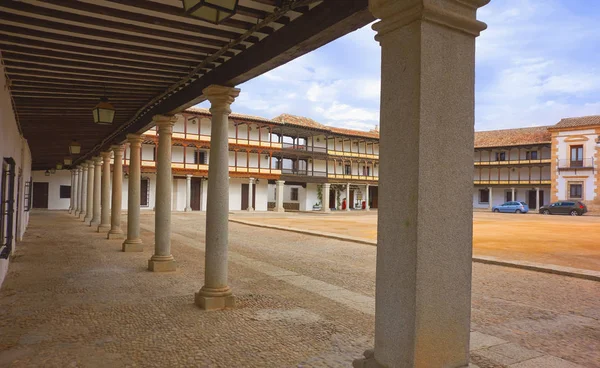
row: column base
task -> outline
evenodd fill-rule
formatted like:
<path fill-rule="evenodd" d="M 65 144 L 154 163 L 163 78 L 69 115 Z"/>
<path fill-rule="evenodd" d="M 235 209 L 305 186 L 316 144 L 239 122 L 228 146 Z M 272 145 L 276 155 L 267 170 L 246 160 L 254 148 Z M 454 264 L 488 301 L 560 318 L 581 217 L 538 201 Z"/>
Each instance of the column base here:
<path fill-rule="evenodd" d="M 79 213 L 77 209 L 73 214 L 76 216 L 78 216 Z"/>
<path fill-rule="evenodd" d="M 82 218 L 81 219 L 85 218 L 86 213 L 85 212 L 81 212 L 78 214 L 78 218 Z"/>
<path fill-rule="evenodd" d="M 228 308 L 235 308 L 235 297 L 233 296 L 229 287 L 222 289 L 209 289 L 204 287 L 197 293 L 195 293 L 195 304 L 201 308 L 207 311 L 218 310 L 222 310 Z"/>
<path fill-rule="evenodd" d="M 97 230 L 98 233 L 102 233 L 107 232 L 110 230 L 111 226 L 109 225 L 99 224 Z"/>
<path fill-rule="evenodd" d="M 143 244 L 141 239 L 128 239 L 123 242 L 122 247 L 122 251 L 125 252 L 141 252 L 145 249 L 143 249 Z"/>
<path fill-rule="evenodd" d="M 254 212 L 254 208 L 249 208 L 245 211 L 251 212 Z"/>
<path fill-rule="evenodd" d="M 72 209 L 70 207 L 68 210 L 69 215 L 70 214 L 72 213 Z"/>
<path fill-rule="evenodd" d="M 273 211 L 276 212 L 285 212 L 285 209 L 283 208 L 274 208 Z"/>
<path fill-rule="evenodd" d="M 83 222 L 85 222 L 89 224 L 92 220 L 92 217 L 85 217 L 83 220 Z"/>
<path fill-rule="evenodd" d="M 184 212 L 190 212 L 193 210 L 190 208 L 186 208 L 185 207 Z"/>
<path fill-rule="evenodd" d="M 107 239 L 111 240 L 112 239 L 122 239 L 125 237 L 123 231 L 119 229 L 117 230 L 110 230 L 107 234 Z"/>
<path fill-rule="evenodd" d="M 96 227 L 100 225 L 100 222 L 98 221 L 94 221 L 92 220 L 89 225 L 91 227 Z"/>
<path fill-rule="evenodd" d="M 169 272 L 176 271 L 176 263 L 174 259 L 171 255 L 169 256 L 159 256 L 153 255 L 148 262 L 148 270 L 154 272 Z"/>
<path fill-rule="evenodd" d="M 367 349 L 363 354 L 364 358 L 356 359 L 352 362 L 352 368 L 385 368 L 387 367 L 376 361 L 374 354 L 374 349 Z M 480 368 L 476 365 L 472 364 L 470 364 L 463 366 L 459 368 Z"/>

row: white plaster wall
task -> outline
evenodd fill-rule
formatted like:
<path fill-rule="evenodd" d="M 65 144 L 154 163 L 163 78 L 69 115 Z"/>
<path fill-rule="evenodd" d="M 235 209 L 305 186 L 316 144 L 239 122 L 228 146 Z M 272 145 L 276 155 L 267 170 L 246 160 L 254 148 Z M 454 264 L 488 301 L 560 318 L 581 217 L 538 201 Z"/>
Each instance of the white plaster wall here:
<path fill-rule="evenodd" d="M 499 205 L 506 202 L 506 193 L 510 192 L 512 188 L 504 187 L 492 187 L 492 206 Z M 528 191 L 535 189 L 533 188 L 515 188 L 516 201 L 522 201 L 528 203 Z M 473 208 L 488 208 L 490 204 L 486 203 L 479 203 L 479 189 L 486 189 L 483 187 L 475 187 L 473 193 Z M 544 204 L 550 204 L 551 191 L 549 186 L 540 187 L 540 189 L 543 193 Z"/>
<path fill-rule="evenodd" d="M 185 130 L 185 119 L 183 115 L 177 114 L 176 117 L 177 119 L 173 127 L 173 132 L 179 133 L 183 133 Z"/>
<path fill-rule="evenodd" d="M 174 178 L 172 188 L 173 193 L 172 202 L 172 211 L 184 211 L 186 203 L 186 178 Z"/>
<path fill-rule="evenodd" d="M 180 146 L 172 146 L 172 162 L 175 163 L 183 163 L 184 147 Z"/>
<path fill-rule="evenodd" d="M 71 186 L 71 175 L 69 170 L 59 170 L 49 176 L 45 176 L 45 171 L 40 170 L 32 171 L 33 182 L 45 182 L 49 183 L 48 188 L 48 210 L 68 210 L 70 203 L 70 198 L 60 198 L 60 185 Z M 33 194 L 32 195 L 32 202 L 33 200 Z"/>
<path fill-rule="evenodd" d="M 266 211 L 268 210 L 267 206 L 268 202 L 267 197 L 268 199 L 268 181 L 265 179 L 261 179 L 259 183 L 254 185 L 256 185 L 256 194 L 255 207 L 255 211 Z M 241 202 L 241 197 L 240 200 Z"/>
<path fill-rule="evenodd" d="M 16 241 L 22 237 L 29 220 L 29 213 L 25 211 L 24 201 L 25 195 L 24 190 L 25 186 L 25 182 L 29 181 L 31 176 L 31 155 L 27 141 L 20 135 L 15 118 L 8 88 L 5 87 L 6 83 L 4 68 L 0 63 L 0 157 L 12 157 L 15 161 L 15 179 L 14 183 L 15 213 L 12 232 L 13 234 L 12 251 L 16 251 Z M 0 262 L 0 286 L 8 269 L 8 261 L 4 260 Z M 4 191 L 5 188 L 0 187 L 0 191 Z M 21 175 L 21 181 L 19 184 L 19 175 Z M 20 224 L 17 227 L 17 217 Z"/>
<path fill-rule="evenodd" d="M 570 145 L 583 145 L 583 157 L 585 161 L 595 157 L 595 153 L 598 148 L 595 142 L 597 135 L 594 129 L 587 130 L 569 131 L 559 132 L 557 150 L 559 160 L 570 160 Z M 584 187 L 583 200 L 590 201 L 595 199 L 594 192 L 595 194 L 597 184 L 594 183 L 595 170 L 579 170 L 576 172 L 573 170 L 560 170 L 557 182 L 558 200 L 564 200 L 569 199 L 567 191 L 569 182 L 583 182 Z M 586 137 L 587 141 L 566 142 L 565 139 L 571 136 L 580 136 L 582 135 Z M 594 162 L 597 171 L 599 162 Z M 577 178 L 572 177 L 577 176 Z"/>
<path fill-rule="evenodd" d="M 203 135 L 210 135 L 211 133 L 211 120 L 208 118 L 202 118 L 199 123 L 200 125 L 200 134 Z"/>
<path fill-rule="evenodd" d="M 247 179 L 230 178 L 229 185 L 229 191 L 230 195 L 229 200 L 229 210 L 241 210 L 241 183 L 247 183 Z M 258 202 L 258 197 L 257 200 Z"/>
<path fill-rule="evenodd" d="M 307 183 L 306 189 L 304 190 L 304 194 L 303 201 L 300 205 L 300 211 L 312 211 L 312 206 L 319 202 L 318 195 L 318 190 L 317 188 L 319 184 L 313 183 Z"/>
<path fill-rule="evenodd" d="M 267 198 L 268 202 L 275 202 L 276 198 L 275 197 L 275 192 L 276 184 L 268 184 L 268 194 Z"/>
<path fill-rule="evenodd" d="M 143 144 L 141 148 L 141 159 L 144 160 L 154 160 L 154 147 L 156 146 L 149 144 Z"/>

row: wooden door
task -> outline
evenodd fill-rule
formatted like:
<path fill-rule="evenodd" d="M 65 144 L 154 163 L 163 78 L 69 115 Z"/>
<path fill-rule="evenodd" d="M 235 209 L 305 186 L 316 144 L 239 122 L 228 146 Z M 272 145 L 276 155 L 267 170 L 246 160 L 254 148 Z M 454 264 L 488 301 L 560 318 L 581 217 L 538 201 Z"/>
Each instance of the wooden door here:
<path fill-rule="evenodd" d="M 354 191 L 352 188 L 350 191 L 349 198 L 347 200 L 347 204 L 351 209 L 354 208 L 354 202 L 355 204 L 354 197 Z"/>
<path fill-rule="evenodd" d="M 370 208 L 374 208 L 374 209 L 378 208 L 378 187 L 374 186 L 370 186 L 369 189 L 369 194 Z"/>
<path fill-rule="evenodd" d="M 202 181 L 201 178 L 196 178 L 192 177 L 191 180 L 191 209 L 194 211 L 200 211 L 201 209 L 201 196 L 202 190 L 201 185 Z"/>
<path fill-rule="evenodd" d="M 140 205 L 143 206 L 149 206 L 149 198 L 148 194 L 149 188 L 149 179 L 145 178 L 144 178 L 142 179 L 141 180 L 140 201 Z"/>
<path fill-rule="evenodd" d="M 528 194 L 528 205 L 530 209 L 534 208 L 538 208 L 537 205 L 536 191 L 529 191 Z"/>
<path fill-rule="evenodd" d="M 33 208 L 41 208 L 48 209 L 48 193 L 49 183 L 45 182 L 33 182 Z"/>
<path fill-rule="evenodd" d="M 539 192 L 539 207 L 536 208 L 538 208 L 542 206 L 544 206 L 544 192 L 545 191 L 541 190 Z"/>
<path fill-rule="evenodd" d="M 249 200 L 248 196 L 249 184 L 242 184 L 242 189 L 241 209 L 243 210 L 247 210 L 249 206 Z M 252 208 L 256 209 L 256 204 L 255 206 L 256 198 L 256 185 L 253 185 L 252 202 Z"/>
<path fill-rule="evenodd" d="M 329 208 L 337 208 L 336 203 L 336 191 L 332 189 L 330 189 L 329 202 Z"/>

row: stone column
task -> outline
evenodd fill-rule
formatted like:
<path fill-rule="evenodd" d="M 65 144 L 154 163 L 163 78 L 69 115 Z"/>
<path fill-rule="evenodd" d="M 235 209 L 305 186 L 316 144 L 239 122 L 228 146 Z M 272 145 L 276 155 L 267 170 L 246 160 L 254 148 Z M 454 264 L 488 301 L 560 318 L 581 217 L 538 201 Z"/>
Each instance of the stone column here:
<path fill-rule="evenodd" d="M 78 199 L 79 193 L 79 187 L 80 169 L 78 165 L 74 170 L 74 176 L 75 174 L 74 181 L 74 195 L 73 193 L 74 199 L 73 197 L 74 205 L 73 213 L 76 217 L 77 216 L 79 212 L 79 203 Z"/>
<path fill-rule="evenodd" d="M 208 186 L 208 182 L 207 178 L 201 178 L 201 211 L 206 211 L 207 209 L 207 198 Z"/>
<path fill-rule="evenodd" d="M 88 174 L 89 166 L 86 160 L 82 165 L 82 179 L 80 185 L 80 196 L 79 194 L 80 202 L 80 207 L 79 218 L 84 219 L 86 215 L 87 205 L 87 190 Z"/>
<path fill-rule="evenodd" d="M 86 198 L 87 208 L 86 215 L 83 221 L 87 223 L 90 223 L 93 217 L 93 202 L 94 180 L 94 176 L 95 172 L 94 165 L 94 160 L 87 160 L 88 168 L 88 176 L 87 181 Z"/>
<path fill-rule="evenodd" d="M 123 252 L 139 252 L 143 251 L 142 241 L 140 237 L 140 223 L 141 179 L 141 145 L 143 140 L 139 134 L 128 134 L 127 139 L 130 145 L 129 171 L 128 188 L 127 227 L 127 237 L 122 246 Z"/>
<path fill-rule="evenodd" d="M 155 115 L 152 120 L 156 123 L 159 138 L 157 152 L 157 159 L 155 199 L 155 249 L 154 254 L 148 262 L 148 269 L 155 272 L 176 271 L 176 264 L 171 252 L 171 220 L 172 186 L 171 152 L 172 128 L 176 120 L 176 116 L 159 115 Z"/>
<path fill-rule="evenodd" d="M 228 283 L 228 225 L 229 203 L 229 165 L 228 136 L 229 123 L 228 117 L 231 112 L 230 106 L 241 91 L 235 88 L 212 85 L 203 90 L 203 94 L 211 103 L 210 111 L 212 115 L 211 122 L 211 152 L 209 165 L 206 228 L 205 274 L 204 285 L 195 296 L 195 303 L 201 308 L 207 310 L 215 310 L 235 306 L 235 300 Z"/>
<path fill-rule="evenodd" d="M 373 25 L 382 49 L 381 65 L 380 158 L 377 261 L 376 278 L 375 350 L 365 352 L 365 359 L 354 361 L 354 367 L 466 367 L 469 363 L 469 344 L 471 301 L 473 157 L 474 121 L 474 84 L 475 38 L 486 25 L 476 20 L 476 10 L 489 0 L 369 0 L 369 7 L 374 16 L 382 20 Z M 397 203 L 403 203 L 402 211 L 397 210 Z"/>
<path fill-rule="evenodd" d="M 491 210 L 493 206 L 493 192 L 492 187 L 488 187 L 489 195 L 489 209 Z"/>
<path fill-rule="evenodd" d="M 111 227 L 107 235 L 107 239 L 122 239 L 124 236 L 121 226 L 122 193 L 122 182 L 123 170 L 122 166 L 123 150 L 123 145 L 113 145 L 111 147 L 114 156 L 112 184 L 111 222 Z"/>
<path fill-rule="evenodd" d="M 365 187 L 365 209 L 366 211 L 370 211 L 369 198 L 369 184 L 366 184 Z"/>
<path fill-rule="evenodd" d="M 324 183 L 322 186 L 322 209 L 320 209 L 324 212 L 330 212 L 329 204 L 330 190 L 330 183 Z"/>
<path fill-rule="evenodd" d="M 346 211 L 350 211 L 351 198 L 350 197 L 350 183 L 347 183 L 346 188 Z"/>
<path fill-rule="evenodd" d="M 89 226 L 97 226 L 100 224 L 101 208 L 101 177 L 102 157 L 94 157 L 94 174 L 93 197 L 93 203 L 92 218 Z"/>
<path fill-rule="evenodd" d="M 515 197 L 515 188 L 513 188 L 515 187 L 511 188 L 511 201 L 515 201 L 516 200 Z"/>
<path fill-rule="evenodd" d="M 535 210 L 539 210 L 541 201 L 540 200 L 540 188 L 538 187 L 535 188 L 536 192 L 536 205 Z"/>
<path fill-rule="evenodd" d="M 249 178 L 248 195 L 249 201 L 248 199 L 249 204 L 247 210 L 247 211 L 251 212 L 254 211 L 253 202 L 253 185 L 254 187 L 255 178 Z"/>
<path fill-rule="evenodd" d="M 274 210 L 276 212 L 285 212 L 284 206 L 283 205 L 284 187 L 285 181 L 280 180 L 276 180 L 276 204 Z"/>
<path fill-rule="evenodd" d="M 191 180 L 192 176 L 191 174 L 187 174 L 186 177 L 186 206 L 184 210 L 185 212 L 189 212 L 192 211 L 191 206 Z"/>
<path fill-rule="evenodd" d="M 110 222 L 110 181 L 111 177 L 110 172 L 110 160 L 111 152 L 110 151 L 106 152 L 102 152 L 101 155 L 103 163 L 102 166 L 101 189 L 101 210 L 100 223 L 97 229 L 99 233 L 107 232 L 111 229 Z"/>
<path fill-rule="evenodd" d="M 70 203 L 68 211 L 69 215 L 70 214 L 73 212 L 74 208 L 74 170 L 70 170 L 71 177 L 70 196 Z"/>

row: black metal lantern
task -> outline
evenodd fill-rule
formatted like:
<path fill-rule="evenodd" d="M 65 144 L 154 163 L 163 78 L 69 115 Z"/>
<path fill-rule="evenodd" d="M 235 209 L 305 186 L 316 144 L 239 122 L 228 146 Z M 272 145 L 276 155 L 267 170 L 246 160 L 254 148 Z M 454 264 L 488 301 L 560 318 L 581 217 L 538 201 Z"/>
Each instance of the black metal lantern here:
<path fill-rule="evenodd" d="M 56 166 L 56 170 L 62 170 L 63 168 L 63 164 L 61 163 L 57 163 Z"/>
<path fill-rule="evenodd" d="M 182 0 L 184 8 L 186 14 L 199 19 L 205 20 L 214 24 L 218 24 L 234 15 L 236 12 L 239 0 Z"/>
<path fill-rule="evenodd" d="M 68 166 L 72 165 L 72 158 L 70 157 L 65 157 L 63 161 L 65 166 L 66 165 Z"/>
<path fill-rule="evenodd" d="M 46 170 L 44 175 L 46 176 L 50 176 L 51 175 L 49 170 Z"/>
<path fill-rule="evenodd" d="M 81 150 L 81 145 L 75 140 L 74 140 L 70 143 L 69 150 L 69 151 L 71 155 L 76 154 L 80 154 Z"/>
<path fill-rule="evenodd" d="M 50 171 L 51 174 L 55 174 L 56 173 L 56 169 L 55 168 L 51 168 Z"/>
<path fill-rule="evenodd" d="M 101 98 L 99 103 L 94 107 L 93 112 L 93 116 L 95 124 L 105 125 L 109 125 L 113 123 L 114 118 L 115 114 L 115 110 L 112 104 L 108 102 L 108 98 L 105 96 Z"/>

